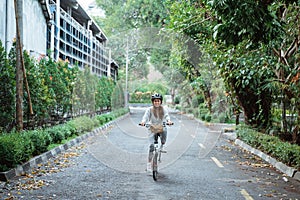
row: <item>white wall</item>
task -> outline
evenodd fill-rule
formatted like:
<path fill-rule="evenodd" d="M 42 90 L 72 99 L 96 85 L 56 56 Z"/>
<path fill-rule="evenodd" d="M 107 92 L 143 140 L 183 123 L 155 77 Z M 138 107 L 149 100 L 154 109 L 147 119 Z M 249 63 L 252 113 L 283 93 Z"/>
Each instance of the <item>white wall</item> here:
<path fill-rule="evenodd" d="M 8 49 L 10 49 L 12 45 L 15 33 L 15 21 L 14 6 L 13 1 L 9 0 L 0 0 L 0 39 L 4 48 L 6 45 Z M 9 22 L 6 26 L 6 17 Z M 8 8 L 6 11 L 6 6 L 8 6 Z M 5 37 L 8 36 L 7 38 Z"/>
<path fill-rule="evenodd" d="M 47 49 L 46 50 L 47 34 L 47 23 L 38 0 L 23 0 L 23 32 L 24 30 L 23 35 L 24 49 L 33 51 L 34 54 L 44 54 L 45 56 Z"/>
<path fill-rule="evenodd" d="M 1 1 L 0 2 L 0 39 L 2 43 L 2 45 L 4 45 L 3 42 L 4 44 L 5 36 L 5 18 L 6 2 L 3 0 Z"/>
<path fill-rule="evenodd" d="M 42 54 L 46 54 L 47 49 L 46 48 L 46 43 L 47 39 L 46 37 L 47 25 L 46 20 L 43 14 L 39 1 L 35 0 L 23 0 L 23 48 L 29 52 L 32 51 L 34 55 Z M 7 50 L 9 51 L 11 47 L 13 41 L 16 36 L 15 17 L 14 4 L 12 0 L 0 0 L 0 39 L 5 47 L 5 39 L 7 43 Z M 6 14 L 6 3 L 8 3 L 8 11 Z M 8 17 L 8 23 L 6 27 L 6 17 Z M 8 36 L 6 39 L 6 35 Z"/>

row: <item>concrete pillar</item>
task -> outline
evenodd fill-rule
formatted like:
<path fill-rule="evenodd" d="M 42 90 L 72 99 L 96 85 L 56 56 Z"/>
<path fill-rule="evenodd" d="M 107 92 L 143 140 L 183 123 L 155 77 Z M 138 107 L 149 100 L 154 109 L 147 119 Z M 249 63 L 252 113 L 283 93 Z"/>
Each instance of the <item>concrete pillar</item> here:
<path fill-rule="evenodd" d="M 55 46 L 53 47 L 56 47 L 57 51 L 57 56 L 56 54 L 55 60 L 58 60 L 59 56 L 59 49 L 60 33 L 60 0 L 56 0 L 56 23 L 57 33 L 56 37 L 57 39 L 57 43 L 53 45 Z M 56 48 L 52 48 L 54 49 Z"/>

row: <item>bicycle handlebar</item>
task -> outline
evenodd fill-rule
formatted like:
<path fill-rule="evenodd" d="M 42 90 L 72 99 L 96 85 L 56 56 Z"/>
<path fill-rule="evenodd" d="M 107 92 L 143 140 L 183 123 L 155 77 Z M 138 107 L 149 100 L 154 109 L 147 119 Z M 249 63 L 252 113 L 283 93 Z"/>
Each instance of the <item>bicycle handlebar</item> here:
<path fill-rule="evenodd" d="M 169 126 L 174 125 L 173 121 L 172 123 L 163 122 L 163 126 L 168 125 Z M 143 125 L 140 123 L 137 125 L 142 126 L 146 126 L 147 127 L 151 125 L 150 123 L 147 123 Z"/>

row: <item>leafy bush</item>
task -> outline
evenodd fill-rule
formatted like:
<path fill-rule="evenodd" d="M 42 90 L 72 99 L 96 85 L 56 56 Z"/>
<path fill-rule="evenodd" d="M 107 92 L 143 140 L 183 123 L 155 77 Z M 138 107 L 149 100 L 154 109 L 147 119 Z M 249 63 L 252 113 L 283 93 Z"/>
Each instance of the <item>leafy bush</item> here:
<path fill-rule="evenodd" d="M 31 131 L 27 131 L 22 134 L 26 134 L 26 136 L 28 136 L 32 143 L 33 147 L 33 156 L 38 155 L 47 151 L 48 144 L 49 145 L 50 145 L 52 141 L 52 138 L 48 132 L 41 130 L 33 130 Z"/>
<path fill-rule="evenodd" d="M 212 119 L 212 117 L 208 112 L 205 116 L 205 121 L 210 122 Z"/>
<path fill-rule="evenodd" d="M 180 102 L 180 97 L 176 96 L 174 100 L 175 105 L 176 104 L 179 104 Z"/>
<path fill-rule="evenodd" d="M 205 121 L 206 114 L 201 114 L 200 116 L 202 121 Z"/>
<path fill-rule="evenodd" d="M 202 120 L 205 120 L 205 116 L 208 112 L 209 114 L 209 111 L 206 106 L 205 103 L 201 103 L 198 108 L 199 112 L 199 116 L 200 115 Z M 204 116 L 203 118 L 201 117 Z"/>
<path fill-rule="evenodd" d="M 97 123 L 96 119 L 92 119 L 86 116 L 81 116 L 83 117 L 79 117 L 72 120 L 73 122 L 71 123 L 75 126 L 78 133 L 81 134 L 85 132 L 90 131 L 96 126 L 93 126 Z"/>
<path fill-rule="evenodd" d="M 14 77 L 15 77 L 15 66 L 12 62 L 16 61 L 15 60 L 14 58 L 11 58 L 11 53 L 8 59 L 7 54 L 5 49 L 2 45 L 1 39 L 0 42 L 0 86 L 1 90 L 0 103 L 0 130 L 2 129 L 6 131 L 11 123 L 14 121 L 15 115 L 15 103 L 14 105 L 15 99 L 15 87 L 16 81 Z M 11 48 L 14 49 L 14 46 Z"/>
<path fill-rule="evenodd" d="M 67 127 L 70 132 L 70 136 L 73 135 L 79 135 L 79 133 L 77 129 L 76 130 L 76 126 L 73 120 L 68 122 L 63 126 Z"/>
<path fill-rule="evenodd" d="M 5 134 L 1 135 L 0 140 L 0 158 L 1 156 L 0 165 L 0 171 L 5 171 L 16 166 L 21 163 L 26 161 L 31 158 L 34 148 L 30 139 L 26 134 L 22 133 L 17 133 L 13 133 Z"/>
<path fill-rule="evenodd" d="M 223 112 L 221 113 L 219 113 L 217 117 L 219 122 L 221 123 L 225 123 L 227 118 L 225 113 Z"/>
<path fill-rule="evenodd" d="M 197 109 L 193 109 L 193 111 L 192 112 L 195 117 L 198 117 L 199 115 L 199 111 Z"/>
<path fill-rule="evenodd" d="M 51 136 L 53 144 L 54 143 L 62 143 L 60 142 L 66 138 L 65 135 L 64 131 L 63 130 L 62 125 L 57 125 L 59 126 L 55 126 L 50 128 L 45 129 L 45 133 L 46 132 Z"/>
<path fill-rule="evenodd" d="M 199 107 L 200 104 L 204 104 L 205 101 L 203 95 L 196 95 L 198 96 L 194 96 L 192 99 L 192 107 L 196 108 Z"/>
<path fill-rule="evenodd" d="M 180 105 L 176 105 L 175 108 L 175 109 L 180 110 L 181 110 L 181 106 Z"/>
<path fill-rule="evenodd" d="M 195 109 L 191 107 L 187 107 L 184 109 L 186 113 L 191 114 L 192 114 L 194 110 Z"/>
<path fill-rule="evenodd" d="M 65 125 L 63 125 L 60 127 L 62 132 L 64 132 L 64 139 L 65 139 L 69 138 L 72 134 L 72 129 L 70 129 L 70 126 L 63 124 Z"/>
<path fill-rule="evenodd" d="M 102 125 L 106 123 L 106 117 L 102 115 L 98 115 L 100 116 L 96 116 L 97 121 L 98 119 L 99 125 Z"/>
<path fill-rule="evenodd" d="M 114 119 L 113 115 L 109 114 L 105 114 L 104 116 L 106 123 Z"/>

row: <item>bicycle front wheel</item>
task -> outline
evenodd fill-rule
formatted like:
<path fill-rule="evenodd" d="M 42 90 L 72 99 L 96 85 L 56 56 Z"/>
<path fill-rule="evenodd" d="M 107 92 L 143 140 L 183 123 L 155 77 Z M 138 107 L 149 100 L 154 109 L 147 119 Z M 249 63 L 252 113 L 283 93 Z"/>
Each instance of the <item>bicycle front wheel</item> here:
<path fill-rule="evenodd" d="M 152 167 L 153 177 L 154 181 L 157 181 L 158 169 L 158 152 L 155 152 L 153 158 L 152 163 Z"/>
<path fill-rule="evenodd" d="M 154 181 L 157 181 L 157 177 L 158 173 L 157 171 L 153 171 L 153 177 Z"/>

